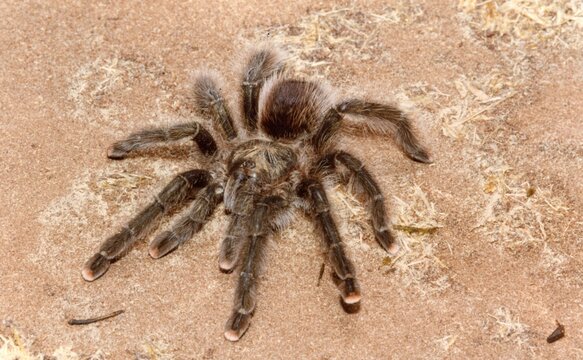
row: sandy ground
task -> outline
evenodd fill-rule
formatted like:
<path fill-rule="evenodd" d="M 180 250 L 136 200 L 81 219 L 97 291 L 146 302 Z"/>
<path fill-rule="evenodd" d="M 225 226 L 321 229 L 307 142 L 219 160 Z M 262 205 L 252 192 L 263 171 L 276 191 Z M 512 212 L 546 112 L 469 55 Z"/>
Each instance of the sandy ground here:
<path fill-rule="evenodd" d="M 529 1 L 453 2 L 392 0 L 371 2 L 285 1 L 256 2 L 232 1 L 212 5 L 205 1 L 68 3 L 5 1 L 0 4 L 0 184 L 0 257 L 0 358 L 19 351 L 21 358 L 131 358 L 303 358 L 326 359 L 357 358 L 430 358 L 583 359 L 582 183 L 583 163 L 583 6 L 578 1 Z M 366 162 L 384 190 L 403 250 L 393 261 L 374 243 L 364 208 L 341 188 L 332 195 L 342 232 L 359 274 L 364 296 L 359 313 L 347 315 L 339 305 L 338 293 L 326 274 L 318 287 L 318 275 L 324 258 L 314 226 L 303 216 L 274 240 L 260 290 L 259 306 L 247 335 L 239 343 L 228 343 L 221 333 L 230 311 L 234 278 L 217 271 L 217 247 L 226 223 L 220 211 L 197 237 L 163 260 L 150 260 L 145 243 L 140 243 L 99 281 L 87 283 L 80 277 L 80 268 L 101 242 L 133 216 L 176 172 L 196 166 L 195 156 L 187 143 L 120 162 L 108 161 L 104 151 L 110 143 L 143 126 L 164 125 L 194 116 L 185 92 L 191 71 L 202 66 L 217 68 L 237 90 L 236 59 L 246 44 L 265 40 L 276 41 L 287 49 L 298 74 L 327 79 L 342 92 L 400 103 L 411 114 L 436 162 L 429 167 L 409 161 L 386 139 L 344 140 Z M 67 325 L 67 319 L 104 314 L 122 308 L 126 313 L 108 321 L 77 327 Z M 565 326 L 566 336 L 551 345 L 545 339 L 556 328 L 555 319 Z"/>

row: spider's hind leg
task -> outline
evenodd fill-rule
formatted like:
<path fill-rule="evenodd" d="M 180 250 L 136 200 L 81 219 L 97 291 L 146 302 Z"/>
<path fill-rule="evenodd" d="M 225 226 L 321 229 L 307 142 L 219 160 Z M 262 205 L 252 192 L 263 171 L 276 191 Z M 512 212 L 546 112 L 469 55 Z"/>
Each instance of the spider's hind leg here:
<path fill-rule="evenodd" d="M 123 256 L 136 241 L 145 236 L 150 228 L 157 224 L 163 215 L 174 210 L 188 201 L 199 188 L 207 185 L 211 178 L 210 174 L 204 170 L 192 170 L 181 174 L 176 177 L 156 196 L 154 201 L 145 208 L 134 218 L 116 234 L 110 237 L 104 242 L 101 245 L 98 252 L 91 257 L 85 264 L 82 271 L 83 278 L 88 281 L 92 281 L 103 275 L 108 269 L 112 261 L 116 260 Z"/>
<path fill-rule="evenodd" d="M 270 48 L 265 46 L 253 51 L 246 61 L 243 72 L 241 88 L 242 94 L 242 108 L 246 128 L 251 132 L 255 132 L 257 128 L 259 95 L 262 87 L 267 79 L 282 71 L 284 67 L 284 58 L 280 51 L 274 48 Z"/>

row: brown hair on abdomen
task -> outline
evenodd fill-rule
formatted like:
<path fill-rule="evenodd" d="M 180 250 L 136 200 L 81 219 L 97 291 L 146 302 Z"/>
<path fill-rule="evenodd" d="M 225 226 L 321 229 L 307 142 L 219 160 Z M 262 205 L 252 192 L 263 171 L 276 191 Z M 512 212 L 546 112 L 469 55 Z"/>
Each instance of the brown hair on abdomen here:
<path fill-rule="evenodd" d="M 300 80 L 279 79 L 271 80 L 264 88 L 262 92 L 260 102 L 264 105 L 259 107 L 262 109 L 259 117 L 261 129 L 268 135 L 275 139 L 295 139 L 307 132 L 312 132 L 322 117 L 323 112 L 329 105 L 328 97 L 317 83 Z"/>

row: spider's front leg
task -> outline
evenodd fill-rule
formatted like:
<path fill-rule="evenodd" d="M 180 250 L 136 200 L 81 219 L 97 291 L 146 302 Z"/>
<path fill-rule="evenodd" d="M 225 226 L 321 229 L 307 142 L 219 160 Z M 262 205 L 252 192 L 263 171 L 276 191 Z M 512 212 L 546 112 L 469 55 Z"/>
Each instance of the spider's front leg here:
<path fill-rule="evenodd" d="M 238 263 L 243 244 L 247 233 L 247 224 L 252 213 L 256 197 L 257 188 L 256 184 L 257 178 L 253 176 L 249 176 L 246 172 L 249 165 L 242 163 L 243 168 L 236 170 L 232 176 L 228 179 L 224 198 L 225 209 L 231 216 L 227 233 L 221 244 L 219 256 L 219 267 L 223 272 L 230 273 Z"/>
<path fill-rule="evenodd" d="M 232 314 L 226 324 L 224 334 L 227 340 L 234 341 L 238 341 L 248 328 L 250 323 L 251 317 L 256 305 L 257 286 L 263 260 L 267 246 L 267 242 L 270 231 L 269 220 L 273 217 L 273 213 L 278 211 L 286 206 L 286 202 L 281 196 L 268 196 L 262 198 L 254 204 L 254 209 L 251 216 L 247 235 L 240 252 L 241 263 L 238 283 L 235 294 L 235 299 Z"/>
<path fill-rule="evenodd" d="M 215 154 L 217 147 L 215 140 L 212 136 L 203 126 L 196 122 L 189 122 L 171 126 L 167 128 L 146 129 L 132 134 L 127 138 L 114 143 L 108 150 L 108 155 L 109 159 L 118 160 L 124 159 L 133 151 L 149 148 L 157 144 L 181 140 L 190 136 L 203 154 L 209 156 Z"/>
<path fill-rule="evenodd" d="M 193 170 L 182 173 L 177 176 L 156 196 L 154 201 L 145 208 L 133 219 L 116 234 L 107 239 L 100 247 L 99 251 L 86 262 L 82 271 L 83 278 L 88 281 L 92 281 L 103 275 L 108 269 L 112 261 L 116 260 L 123 256 L 134 243 L 139 239 L 145 236 L 150 228 L 159 222 L 164 214 L 171 212 L 187 202 L 201 187 L 205 187 L 211 181 L 211 176 L 209 172 L 204 170 Z"/>
<path fill-rule="evenodd" d="M 344 247 L 330 210 L 330 205 L 323 186 L 320 181 L 312 178 L 304 180 L 298 187 L 298 192 L 299 196 L 309 201 L 312 205 L 312 212 L 318 223 L 321 229 L 328 248 L 329 259 L 335 272 L 335 274 L 339 280 L 338 284 L 341 294 L 343 302 L 347 304 L 355 304 L 359 302 L 361 298 L 360 289 L 357 281 L 354 267 L 344 251 Z"/>

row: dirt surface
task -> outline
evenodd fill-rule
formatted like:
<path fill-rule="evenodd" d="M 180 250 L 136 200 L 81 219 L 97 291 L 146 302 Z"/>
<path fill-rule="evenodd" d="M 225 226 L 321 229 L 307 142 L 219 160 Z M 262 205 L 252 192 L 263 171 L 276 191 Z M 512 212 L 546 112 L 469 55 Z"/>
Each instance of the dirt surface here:
<path fill-rule="evenodd" d="M 357 358 L 430 358 L 583 359 L 583 219 L 580 212 L 583 204 L 583 6 L 577 1 L 523 1 L 452 2 L 391 0 L 369 2 L 287 1 L 214 3 L 205 1 L 63 3 L 5 1 L 0 4 L 0 154 L 1 211 L 0 216 L 0 358 L 19 352 L 21 358 L 123 358 L 303 358 L 326 359 Z M 345 314 L 327 269 L 319 287 L 318 276 L 324 257 L 317 232 L 307 218 L 300 216 L 292 226 L 274 239 L 260 289 L 259 305 L 248 333 L 236 344 L 223 339 L 223 326 L 230 312 L 235 278 L 217 270 L 217 248 L 227 221 L 219 210 L 199 235 L 170 255 L 154 262 L 148 255 L 146 242 L 138 244 L 102 278 L 92 283 L 82 281 L 80 267 L 104 239 L 124 224 L 179 171 L 197 166 L 193 149 L 186 142 L 116 163 L 105 158 L 106 146 L 141 127 L 170 124 L 196 115 L 186 93 L 191 71 L 202 66 L 218 69 L 229 81 L 232 102 L 237 100 L 237 60 L 246 45 L 267 40 L 278 43 L 290 53 L 290 63 L 300 75 L 326 79 L 343 93 L 398 103 L 411 114 L 435 161 L 430 167 L 407 160 L 390 139 L 347 139 L 342 142 L 365 160 L 384 190 L 402 250 L 398 257 L 391 260 L 374 242 L 365 209 L 346 191 L 329 189 L 343 235 L 358 272 L 364 296 L 359 313 Z M 122 308 L 126 313 L 112 319 L 88 326 L 69 326 L 66 320 L 105 314 Z M 566 337 L 550 345 L 545 339 L 556 328 L 555 319 L 565 326 Z"/>

